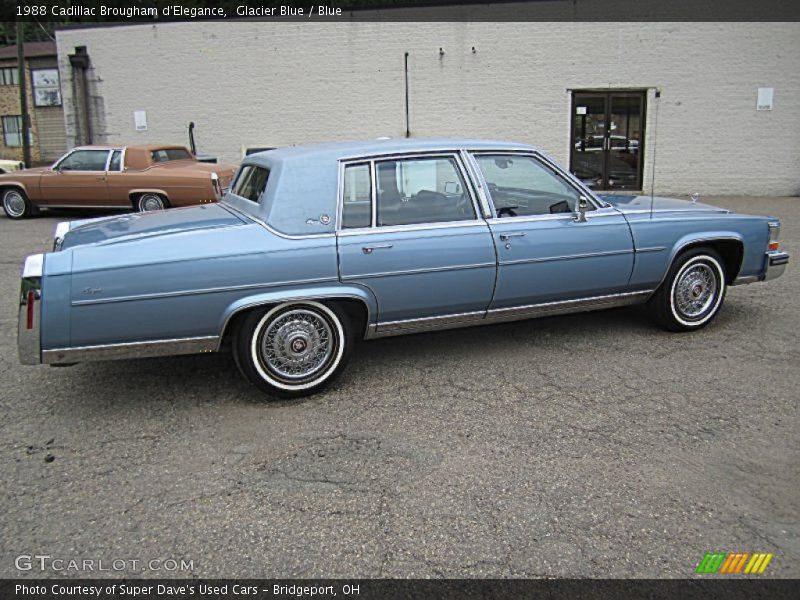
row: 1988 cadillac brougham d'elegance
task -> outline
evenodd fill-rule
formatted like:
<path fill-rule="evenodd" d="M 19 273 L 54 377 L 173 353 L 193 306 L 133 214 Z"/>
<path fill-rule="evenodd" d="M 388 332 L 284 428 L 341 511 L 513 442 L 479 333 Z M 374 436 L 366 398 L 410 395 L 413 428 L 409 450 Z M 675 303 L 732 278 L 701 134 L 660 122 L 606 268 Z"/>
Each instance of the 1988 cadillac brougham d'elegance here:
<path fill-rule="evenodd" d="M 503 142 L 414 139 L 332 144 L 280 149 L 246 157 L 222 203 L 158 212 L 62 223 L 57 227 L 53 253 L 28 256 L 23 268 L 19 320 L 19 350 L 22 363 L 64 364 L 92 360 L 218 351 L 229 343 L 241 372 L 255 385 L 276 396 L 299 396 L 320 390 L 340 372 L 356 340 L 647 302 L 655 319 L 669 331 L 690 331 L 706 326 L 719 311 L 728 285 L 765 281 L 781 275 L 790 257 L 778 247 L 779 222 L 773 218 L 739 215 L 709 205 L 662 198 L 634 197 L 600 198 L 534 147 Z"/>

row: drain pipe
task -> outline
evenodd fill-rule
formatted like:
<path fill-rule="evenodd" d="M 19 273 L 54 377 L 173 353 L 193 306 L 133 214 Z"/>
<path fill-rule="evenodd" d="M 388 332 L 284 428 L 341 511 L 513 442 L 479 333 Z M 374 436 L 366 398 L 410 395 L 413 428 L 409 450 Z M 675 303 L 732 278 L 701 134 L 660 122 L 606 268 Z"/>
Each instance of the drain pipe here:
<path fill-rule="evenodd" d="M 408 66 L 409 52 L 405 52 L 404 58 L 405 82 L 405 112 L 406 130 L 405 137 L 408 138 L 410 137 L 410 128 L 409 105 L 409 89 Z"/>

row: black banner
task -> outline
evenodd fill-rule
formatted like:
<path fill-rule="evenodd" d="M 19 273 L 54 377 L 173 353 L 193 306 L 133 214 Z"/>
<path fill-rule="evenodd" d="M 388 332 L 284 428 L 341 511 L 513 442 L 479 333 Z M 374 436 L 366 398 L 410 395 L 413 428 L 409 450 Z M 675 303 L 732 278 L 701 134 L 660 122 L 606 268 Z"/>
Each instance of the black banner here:
<path fill-rule="evenodd" d="M 559 599 L 644 598 L 656 600 L 695 598 L 730 600 L 761 598 L 777 599 L 795 597 L 796 580 L 702 578 L 686 580 L 398 580 L 212 580 L 186 579 L 164 580 L 91 580 L 85 579 L 37 580 L 32 579 L 0 580 L 0 597 L 4 600 L 40 599 L 51 600 L 129 599 L 148 600 L 154 599 L 189 600 L 201 599 L 228 600 L 256 600 L 302 598 L 327 599 L 356 598 L 360 600 L 435 598 L 442 600 L 544 598 L 555 600 Z"/>
<path fill-rule="evenodd" d="M 3 0 L 0 9 L 2 21 L 57 22 L 63 25 L 86 25 L 116 22 L 120 23 L 247 19 L 338 22 L 360 21 L 685 21 L 800 21 L 800 3 L 790 0 L 619 0 L 532 0 L 512 2 L 409 0 L 277 0 Z"/>

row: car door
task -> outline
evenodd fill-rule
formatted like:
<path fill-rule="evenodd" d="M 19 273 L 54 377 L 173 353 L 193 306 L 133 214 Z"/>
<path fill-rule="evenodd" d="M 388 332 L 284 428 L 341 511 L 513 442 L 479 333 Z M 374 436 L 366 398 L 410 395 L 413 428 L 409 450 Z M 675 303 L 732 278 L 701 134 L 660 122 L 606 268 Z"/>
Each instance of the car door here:
<path fill-rule="evenodd" d="M 106 149 L 79 149 L 70 153 L 57 163 L 52 170 L 45 172 L 40 181 L 42 196 L 46 204 L 81 207 L 108 206 L 107 171 L 110 151 Z"/>
<path fill-rule="evenodd" d="M 476 210 L 474 194 L 457 152 L 432 155 L 401 156 L 385 159 L 348 162 L 341 165 L 340 220 L 337 235 L 341 281 L 365 285 L 375 294 L 378 305 L 378 331 L 423 327 L 428 323 L 443 325 L 446 319 L 463 320 L 483 317 L 492 297 L 496 273 L 496 257 L 490 229 Z"/>
<path fill-rule="evenodd" d="M 550 162 L 535 154 L 491 152 L 471 154 L 490 196 L 492 216 L 488 221 L 498 252 L 498 279 L 490 310 L 500 310 L 529 305 L 587 298 L 626 292 L 633 265 L 633 245 L 629 227 L 623 216 L 611 207 L 598 206 Z M 587 203 L 586 219 L 576 219 L 576 206 L 582 197 Z"/>

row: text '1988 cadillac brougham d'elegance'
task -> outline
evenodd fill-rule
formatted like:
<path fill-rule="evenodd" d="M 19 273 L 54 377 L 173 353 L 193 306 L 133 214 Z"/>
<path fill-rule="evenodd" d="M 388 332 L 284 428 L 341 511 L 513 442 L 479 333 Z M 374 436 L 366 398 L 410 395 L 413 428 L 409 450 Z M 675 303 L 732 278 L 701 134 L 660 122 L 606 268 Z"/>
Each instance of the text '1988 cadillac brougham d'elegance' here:
<path fill-rule="evenodd" d="M 166 145 L 120 147 L 102 146 L 87 146 L 74 148 L 50 167 L 39 167 L 0 175 L 0 196 L 6 215 L 13 220 L 36 215 L 41 208 L 104 208 L 136 210 L 142 212 L 219 201 L 237 168 L 231 165 L 201 163 L 184 146 Z"/>
<path fill-rule="evenodd" d="M 635 304 L 646 303 L 656 320 L 669 331 L 692 331 L 707 325 L 718 313 L 728 285 L 766 281 L 781 275 L 790 257 L 778 247 L 779 222 L 773 218 L 741 215 L 700 203 L 649 197 L 600 198 L 546 155 L 527 145 L 484 141 L 410 139 L 283 148 L 246 157 L 222 203 L 58 224 L 53 252 L 28 256 L 23 268 L 19 318 L 19 350 L 22 363 L 66 364 L 92 360 L 209 352 L 230 346 L 240 370 L 253 384 L 276 396 L 298 396 L 318 391 L 340 373 L 356 340 Z"/>

